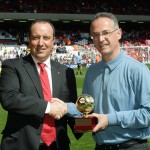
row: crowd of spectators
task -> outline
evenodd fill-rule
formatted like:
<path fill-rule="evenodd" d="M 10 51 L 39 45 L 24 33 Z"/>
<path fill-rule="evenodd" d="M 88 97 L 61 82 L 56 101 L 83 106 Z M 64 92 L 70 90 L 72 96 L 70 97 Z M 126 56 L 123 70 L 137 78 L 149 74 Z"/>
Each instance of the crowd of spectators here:
<path fill-rule="evenodd" d="M 103 11 L 108 11 L 113 13 L 117 15 L 150 15 L 150 11 L 149 7 L 150 5 L 150 1 L 148 0 L 140 1 L 142 0 L 127 0 L 129 1 L 121 0 L 111 0 L 113 1 L 107 0 L 75 0 L 77 1 L 71 0 L 23 0 L 0 0 L 0 8 L 1 12 L 14 12 L 33 13 L 55 13 L 84 14 L 95 14 L 96 12 Z"/>
<path fill-rule="evenodd" d="M 72 45 L 77 44 L 77 43 L 81 45 L 84 44 L 91 44 L 93 43 L 89 33 L 85 32 L 81 30 L 76 31 L 66 30 L 56 30 L 55 44 L 59 46 L 57 49 L 57 52 L 60 53 L 65 53 L 66 51 L 64 45 Z M 136 30 L 124 31 L 123 29 L 123 35 L 121 41 L 120 39 L 121 46 L 125 47 L 128 46 L 150 46 L 150 31 L 146 30 L 139 30 L 141 31 Z M 15 30 L 15 28 L 12 30 L 14 30 L 16 34 L 13 35 L 15 39 L 16 36 L 16 41 L 11 42 L 13 41 L 10 39 L 0 39 L 0 44 L 7 45 L 13 45 L 14 42 L 14 45 L 19 44 L 19 45 L 24 44 L 28 45 L 27 40 L 28 33 L 27 35 L 26 30 L 24 31 Z"/>
<path fill-rule="evenodd" d="M 147 41 L 150 40 L 150 30 L 148 31 L 144 30 L 146 31 L 140 31 L 132 30 L 130 31 L 123 31 L 123 35 L 121 40 L 120 41 L 121 45 L 123 46 L 127 45 L 128 46 L 150 46 L 150 43 Z M 80 43 L 79 40 L 80 41 L 83 41 L 84 44 L 85 43 L 84 40 L 82 39 L 86 39 L 88 44 L 94 43 L 93 42 L 91 38 L 89 33 L 84 33 L 83 31 L 75 32 L 61 31 L 63 32 L 56 33 L 56 41 L 57 41 L 63 45 L 69 45 L 73 44 L 72 45 L 76 43 Z M 82 43 L 82 42 L 81 43 L 81 45 Z"/>
<path fill-rule="evenodd" d="M 80 51 L 83 58 L 81 63 L 86 65 L 84 66 L 88 66 L 93 63 L 97 62 L 101 60 L 101 56 L 98 53 L 96 49 L 93 45 L 93 43 L 89 33 L 82 30 L 73 31 L 69 29 L 67 30 L 63 30 L 57 29 L 56 32 L 55 43 L 55 47 L 54 52 L 58 54 L 53 57 L 55 60 L 67 65 L 78 64 L 75 60 L 75 58 L 77 51 Z M 121 47 L 125 47 L 140 46 L 149 46 L 150 48 L 150 30 L 138 30 L 132 29 L 134 30 L 126 31 L 123 30 L 123 35 L 121 40 L 120 41 Z M 13 45 L 11 39 L 3 40 L 1 38 L 0 43 L 1 47 L 0 52 L 0 60 L 2 61 L 6 59 L 9 59 L 17 57 L 21 57 L 27 54 L 26 52 L 25 54 L 25 48 L 20 48 L 20 46 L 14 46 L 14 49 L 5 48 L 8 47 L 5 45 Z M 19 45 L 23 44 L 28 45 L 27 40 L 28 33 L 24 30 L 20 30 L 13 28 L 15 29 L 7 30 L 9 31 L 13 31 L 13 36 L 16 37 L 16 41 L 14 45 L 19 44 Z M 148 54 L 147 48 L 144 54 L 142 50 L 141 51 L 137 49 L 133 49 L 129 48 L 127 52 L 128 54 L 142 62 L 148 60 Z M 72 46 L 73 51 L 66 49 L 66 46 Z M 81 46 L 78 48 L 79 44 Z"/>
<path fill-rule="evenodd" d="M 91 38 L 89 32 L 87 32 L 83 30 L 71 31 L 70 29 L 66 30 L 58 30 L 60 29 L 56 30 L 56 34 L 55 41 L 56 44 L 67 45 L 72 45 L 81 41 L 84 39 L 88 41 L 86 42 L 90 44 L 93 43 Z M 128 31 L 124 31 L 123 29 L 123 35 L 121 40 L 120 41 L 123 46 L 125 45 L 132 46 L 144 46 L 149 45 L 148 40 L 150 40 L 150 30 L 133 30 L 135 29 Z M 8 39 L 0 39 L 0 44 L 14 43 L 14 44 L 18 43 L 19 45 L 22 44 L 27 44 L 28 40 L 27 41 L 28 33 L 25 31 L 17 29 L 14 28 L 13 31 L 13 37 L 17 39 L 16 40 Z M 62 48 L 57 50 L 60 51 L 63 49 L 63 52 L 61 53 L 65 52 L 65 49 Z M 82 45 L 82 42 L 81 43 Z"/>
<path fill-rule="evenodd" d="M 81 65 L 87 67 L 94 63 L 98 62 L 101 60 L 101 56 L 96 49 L 93 44 L 88 44 L 90 43 L 85 44 L 85 43 L 78 45 L 77 44 L 71 45 L 63 45 L 56 43 L 53 49 L 53 52 L 52 59 L 62 64 L 68 65 L 68 66 L 73 68 L 77 68 L 78 61 L 75 59 L 79 51 L 80 53 L 82 58 L 81 61 Z M 124 43 L 120 43 L 122 44 L 121 46 L 126 53 L 135 59 L 136 59 L 141 62 L 146 63 L 150 63 L 150 46 L 138 46 L 137 48 L 133 45 L 127 41 Z M 10 59 L 18 57 L 22 57 L 28 54 L 29 51 L 27 51 L 27 46 L 22 47 L 18 45 L 16 46 L 8 46 L 4 45 L 0 47 L 0 63 L 6 59 Z M 65 52 L 58 51 L 58 49 L 65 49 Z"/>
<path fill-rule="evenodd" d="M 114 1 L 106 0 L 75 0 L 77 1 L 71 0 L 14 0 L 0 0 L 0 12 L 23 13 L 53 13 L 76 14 L 94 14 L 98 12 L 103 11 L 110 12 L 117 15 L 150 15 L 150 10 L 149 8 L 150 4 L 150 0 L 143 0 L 145 1 L 137 0 L 127 0 L 129 1 L 121 0 L 112 0 Z M 73 31 L 69 26 L 68 30 L 56 28 L 55 46 L 54 52 L 59 55 L 54 55 L 53 58 L 63 64 L 68 65 L 78 65 L 75 59 L 77 51 L 80 51 L 83 59 L 81 63 L 86 65 L 87 67 L 93 63 L 97 62 L 101 60 L 101 55 L 97 51 L 92 43 L 93 43 L 88 31 L 82 30 L 77 30 Z M 143 30 L 137 30 L 133 28 L 129 31 L 123 30 L 123 35 L 120 41 L 121 47 L 125 47 L 127 54 L 141 62 L 148 62 L 150 50 L 150 30 L 143 28 Z M 0 65 L 3 60 L 17 57 L 21 57 L 27 55 L 27 52 L 25 48 L 21 48 L 19 45 L 23 44 L 28 45 L 27 36 L 28 38 L 28 33 L 26 32 L 27 28 L 22 28 L 21 30 L 13 28 L 14 29 L 8 29 L 10 33 L 14 36 L 16 40 L 12 39 L 0 39 Z M 143 49 L 145 50 L 140 49 L 128 48 L 134 46 L 149 46 L 149 49 Z M 72 44 L 74 53 L 70 50 L 66 50 L 66 46 L 68 46 Z M 8 45 L 17 45 L 13 49 L 9 49 Z M 77 46 L 81 46 L 78 50 Z"/>
<path fill-rule="evenodd" d="M 28 54 L 28 52 L 26 46 L 22 47 L 18 46 L 20 45 L 13 46 L 15 45 L 1 45 L 0 43 L 0 72 L 1 70 L 1 66 L 3 61 L 7 59 L 11 59 L 19 57 L 22 57 Z"/>

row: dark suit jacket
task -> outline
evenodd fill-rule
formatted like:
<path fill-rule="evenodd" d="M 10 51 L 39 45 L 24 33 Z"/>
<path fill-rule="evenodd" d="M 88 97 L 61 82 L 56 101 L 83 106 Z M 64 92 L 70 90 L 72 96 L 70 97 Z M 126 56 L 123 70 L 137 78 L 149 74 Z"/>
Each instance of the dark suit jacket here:
<path fill-rule="evenodd" d="M 40 142 L 40 136 L 45 110 L 46 110 L 47 102 L 44 101 L 41 84 L 37 70 L 30 54 L 23 58 L 11 59 L 4 62 L 2 66 L 2 71 L 0 81 L 0 97 L 1 103 L 4 109 L 8 111 L 8 116 L 5 128 L 2 133 L 3 134 L 2 145 L 2 150 L 38 150 Z M 53 97 L 59 98 L 65 102 L 71 102 L 69 101 L 75 102 L 77 98 L 76 86 L 76 82 L 73 70 L 65 66 L 51 60 L 52 81 L 53 91 Z M 56 121 L 57 143 L 60 149 L 61 150 L 68 150 L 70 141 L 67 135 L 67 122 L 73 129 L 73 118 L 69 118 L 66 116 Z M 81 135 L 76 135 L 77 138 Z"/>

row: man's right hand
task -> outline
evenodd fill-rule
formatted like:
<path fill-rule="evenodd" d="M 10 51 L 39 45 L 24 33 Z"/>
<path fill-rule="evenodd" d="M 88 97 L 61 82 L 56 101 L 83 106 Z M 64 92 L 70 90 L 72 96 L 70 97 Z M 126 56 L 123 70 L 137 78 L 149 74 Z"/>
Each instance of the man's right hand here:
<path fill-rule="evenodd" d="M 58 120 L 64 116 L 67 112 L 67 104 L 60 100 L 61 99 L 56 98 L 52 98 L 52 99 L 50 103 L 50 111 L 49 115 L 53 118 Z"/>

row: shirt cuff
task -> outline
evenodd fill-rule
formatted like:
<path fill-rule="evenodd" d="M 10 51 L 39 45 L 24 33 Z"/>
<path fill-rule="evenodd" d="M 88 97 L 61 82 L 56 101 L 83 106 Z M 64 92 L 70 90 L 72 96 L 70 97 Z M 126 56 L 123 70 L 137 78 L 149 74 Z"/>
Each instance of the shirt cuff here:
<path fill-rule="evenodd" d="M 112 114 L 108 114 L 108 119 L 109 125 L 117 125 L 118 122 L 116 113 L 110 113 Z"/>
<path fill-rule="evenodd" d="M 80 118 L 84 115 L 82 113 L 77 110 L 79 109 L 77 109 L 75 104 L 73 103 L 67 103 L 67 116 L 76 118 Z"/>
<path fill-rule="evenodd" d="M 45 114 L 49 114 L 50 112 L 50 102 L 47 103 L 47 107 L 45 113 Z"/>

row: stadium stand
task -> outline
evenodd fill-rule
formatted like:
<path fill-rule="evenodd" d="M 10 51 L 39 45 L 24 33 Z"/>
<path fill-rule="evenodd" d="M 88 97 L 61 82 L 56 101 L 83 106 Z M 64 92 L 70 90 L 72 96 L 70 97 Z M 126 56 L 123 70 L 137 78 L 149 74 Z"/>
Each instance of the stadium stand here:
<path fill-rule="evenodd" d="M 95 0 L 76 0 L 75 4 L 73 0 L 26 0 L 18 0 L 14 1 L 10 0 L 1 0 L 1 11 L 4 12 L 23 12 L 30 13 L 28 12 L 37 13 L 67 13 L 72 14 L 70 13 L 85 14 L 93 14 L 99 11 L 110 11 L 116 14 L 138 15 L 149 15 L 150 13 L 150 8 L 149 10 L 150 2 L 149 0 L 144 0 L 144 2 L 140 0 L 128 0 L 128 2 L 127 2 L 123 0 L 112 0 L 114 1 L 107 0 L 103 0 L 99 1 Z"/>
<path fill-rule="evenodd" d="M 103 0 L 99 1 L 95 0 L 76 0 L 76 4 L 73 0 L 29 0 L 18 0 L 14 1 L 10 0 L 0 0 L 0 11 L 3 12 L 0 16 L 2 19 L 2 16 L 11 13 L 10 17 L 11 21 L 7 21 L 3 19 L 0 23 L 1 29 L 4 32 L 0 32 L 0 37 L 1 55 L 2 53 L 5 54 L 1 56 L 1 60 L 15 57 L 19 57 L 25 55 L 24 49 L 27 49 L 28 42 L 27 41 L 28 32 L 28 27 L 32 21 L 28 21 L 21 23 L 18 21 L 22 18 L 27 16 L 28 18 L 34 14 L 36 14 L 33 19 L 35 19 L 42 14 L 50 18 L 52 14 L 60 16 L 67 14 L 71 15 L 74 14 L 78 14 L 75 16 L 81 16 L 87 14 L 91 15 L 96 13 L 100 11 L 106 11 L 111 12 L 126 19 L 127 22 L 121 22 L 120 20 L 120 25 L 123 30 L 123 36 L 120 42 L 121 45 L 126 52 L 128 54 L 142 62 L 147 62 L 149 53 L 150 41 L 150 31 L 149 27 L 150 23 L 150 8 L 149 10 L 150 0 L 144 0 L 144 2 L 140 0 L 130 0 L 127 2 L 123 0 L 112 0 L 114 1 L 107 0 Z M 89 22 L 85 23 L 71 20 L 67 23 L 63 22 L 61 16 L 59 21 L 52 21 L 56 29 L 55 45 L 54 57 L 52 58 L 61 63 L 77 66 L 75 60 L 74 62 L 74 57 L 77 51 L 81 51 L 82 57 L 85 59 L 82 63 L 88 66 L 96 61 L 95 59 L 97 54 L 97 51 L 93 45 L 89 33 Z M 147 21 L 138 23 L 132 20 L 135 16 L 139 16 L 145 19 L 149 18 Z M 6 46 L 8 50 L 7 53 L 3 53 Z M 74 45 L 78 45 L 78 49 L 76 51 Z M 82 18 L 82 20 L 86 21 L 86 18 Z M 23 44 L 26 47 L 21 48 Z M 141 60 L 140 56 L 144 57 Z M 18 18 L 20 19 L 14 19 L 14 17 Z M 19 53 L 16 52 L 19 50 Z"/>

